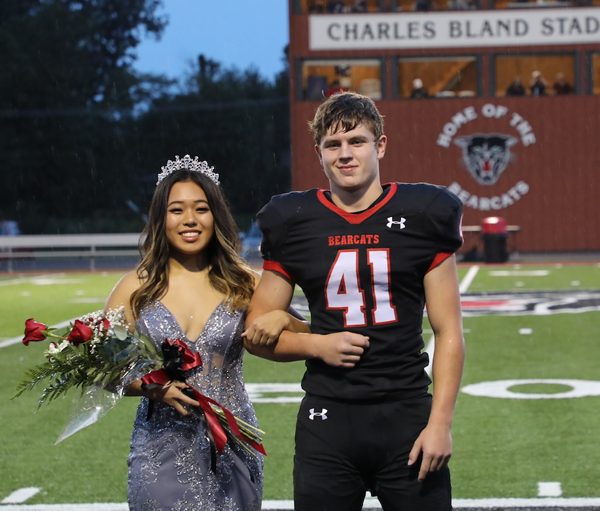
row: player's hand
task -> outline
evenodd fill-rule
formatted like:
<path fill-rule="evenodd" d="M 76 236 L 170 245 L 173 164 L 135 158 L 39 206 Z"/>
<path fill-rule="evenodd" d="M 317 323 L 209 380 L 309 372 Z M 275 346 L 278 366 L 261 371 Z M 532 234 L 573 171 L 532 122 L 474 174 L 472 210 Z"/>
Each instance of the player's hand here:
<path fill-rule="evenodd" d="M 349 368 L 353 367 L 360 359 L 364 352 L 369 346 L 369 337 L 350 332 L 337 332 L 339 333 L 330 334 L 323 336 L 322 342 L 319 343 L 319 358 L 331 366 Z"/>
<path fill-rule="evenodd" d="M 175 408 L 182 416 L 187 416 L 191 413 L 184 406 L 198 407 L 199 403 L 195 400 L 185 395 L 181 390 L 189 387 L 185 382 L 175 381 L 171 381 L 160 386 L 143 392 L 145 396 L 155 401 L 162 402 Z"/>
<path fill-rule="evenodd" d="M 443 425 L 429 424 L 418 437 L 409 455 L 408 466 L 412 465 L 417 462 L 420 453 L 422 452 L 422 460 L 418 476 L 418 480 L 422 482 L 426 477 L 428 473 L 440 470 L 447 465 L 452 454 L 452 440 L 449 427 Z"/>
<path fill-rule="evenodd" d="M 275 310 L 255 318 L 251 324 L 241 336 L 244 337 L 254 345 L 269 345 L 275 342 L 279 337 L 282 331 L 290 328 L 290 316 L 287 311 Z"/>

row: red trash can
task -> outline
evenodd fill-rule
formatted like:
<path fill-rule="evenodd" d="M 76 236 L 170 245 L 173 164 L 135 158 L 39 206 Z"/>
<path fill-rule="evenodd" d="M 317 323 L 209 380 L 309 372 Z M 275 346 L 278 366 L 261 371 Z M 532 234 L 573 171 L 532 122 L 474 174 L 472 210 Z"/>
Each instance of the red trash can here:
<path fill-rule="evenodd" d="M 507 246 L 508 233 L 507 228 L 507 223 L 505 219 L 501 217 L 487 217 L 482 220 L 482 235 L 484 246 L 484 261 L 487 263 L 503 263 L 508 261 L 509 256 Z"/>

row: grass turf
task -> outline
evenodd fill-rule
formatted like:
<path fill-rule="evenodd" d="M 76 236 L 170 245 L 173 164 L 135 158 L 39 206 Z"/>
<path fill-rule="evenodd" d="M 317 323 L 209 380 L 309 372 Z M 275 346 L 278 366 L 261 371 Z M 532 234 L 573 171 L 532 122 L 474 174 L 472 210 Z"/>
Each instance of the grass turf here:
<path fill-rule="evenodd" d="M 505 497 L 535 497 L 539 481 L 560 481 L 564 497 L 599 497 L 600 493 L 595 475 L 600 459 L 600 435 L 596 426 L 600 421 L 600 398 L 517 400 L 476 397 L 461 393 L 458 400 L 453 431 L 455 453 L 451 462 L 454 496 L 460 498 Z M 71 399 L 61 399 L 35 413 L 37 396 L 34 392 L 11 401 L 17 381 L 21 379 L 25 369 L 41 362 L 43 346 L 32 344 L 28 348 L 18 345 L 0 349 L 0 429 L 4 441 L 0 445 L 0 499 L 21 487 L 38 486 L 43 490 L 27 503 L 96 502 L 123 502 L 126 498 L 126 460 L 131 429 L 138 398 L 125 398 L 101 421 L 57 445 L 53 445 L 69 414 Z M 506 379 L 554 378 L 597 379 L 595 350 L 600 331 L 599 312 L 548 316 L 486 316 L 465 318 L 467 357 L 463 384 Z M 100 308 L 120 274 L 74 274 L 34 279 L 0 279 L 0 303 L 3 313 L 0 319 L 0 338 L 8 338 L 22 334 L 24 320 L 30 317 L 53 324 Z M 504 266 L 500 267 L 482 266 L 470 288 L 469 292 L 587 289 L 600 289 L 600 270 L 597 266 L 523 267 Z M 291 475 L 294 427 L 298 404 L 255 404 L 261 427 L 266 431 L 265 444 L 269 456 L 265 460 L 265 499 L 288 499 L 292 497 Z M 299 382 L 303 372 L 303 363 L 280 364 L 246 355 L 244 374 L 247 382 Z M 495 276 L 489 272 L 501 270 L 517 271 L 550 268 L 550 274 L 541 276 Z M 562 389 L 553 386 L 512 389 L 523 392 L 555 392 Z M 532 328 L 531 336 L 518 334 L 520 328 Z M 458 275 L 463 276 L 469 268 L 460 266 Z"/>

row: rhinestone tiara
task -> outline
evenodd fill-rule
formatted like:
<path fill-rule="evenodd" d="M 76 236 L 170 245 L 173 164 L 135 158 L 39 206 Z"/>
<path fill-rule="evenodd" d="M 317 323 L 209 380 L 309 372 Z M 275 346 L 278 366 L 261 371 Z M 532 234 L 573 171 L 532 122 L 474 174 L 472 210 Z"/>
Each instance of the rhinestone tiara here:
<path fill-rule="evenodd" d="M 158 176 L 157 186 L 165 177 L 178 170 L 185 169 L 196 172 L 200 172 L 210 178 L 215 184 L 219 185 L 219 174 L 213 172 L 214 167 L 209 167 L 206 161 L 199 161 L 197 156 L 192 160 L 189 155 L 185 155 L 181 161 L 177 155 L 174 161 L 168 160 L 167 165 L 160 168 L 162 171 Z"/>

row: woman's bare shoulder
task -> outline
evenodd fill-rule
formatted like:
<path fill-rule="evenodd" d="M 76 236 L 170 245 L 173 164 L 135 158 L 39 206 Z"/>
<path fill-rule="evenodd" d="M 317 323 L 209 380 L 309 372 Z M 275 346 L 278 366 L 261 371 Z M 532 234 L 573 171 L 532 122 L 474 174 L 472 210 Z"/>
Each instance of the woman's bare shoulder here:
<path fill-rule="evenodd" d="M 110 295 L 107 302 L 107 307 L 114 308 L 123 305 L 128 306 L 131 295 L 142 285 L 143 279 L 139 277 L 138 273 L 134 270 L 126 274 L 117 282 Z"/>
<path fill-rule="evenodd" d="M 142 285 L 145 280 L 143 276 L 141 277 L 135 269 L 122 277 L 118 282 L 114 289 L 121 288 L 132 292 L 136 290 Z"/>

